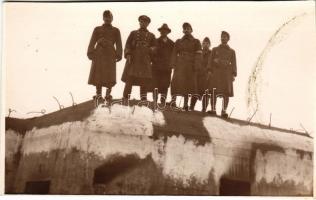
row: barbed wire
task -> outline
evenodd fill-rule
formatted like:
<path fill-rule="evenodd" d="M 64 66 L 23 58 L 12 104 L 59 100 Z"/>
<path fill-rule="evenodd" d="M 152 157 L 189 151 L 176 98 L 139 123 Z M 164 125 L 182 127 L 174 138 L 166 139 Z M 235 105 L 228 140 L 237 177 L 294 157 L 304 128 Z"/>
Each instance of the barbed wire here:
<path fill-rule="evenodd" d="M 64 106 L 60 104 L 59 100 L 54 96 L 53 97 L 56 101 L 58 103 L 59 107 L 60 110 L 64 108 Z"/>
<path fill-rule="evenodd" d="M 68 93 L 70 94 L 72 101 L 72 105 L 73 107 L 77 105 L 77 103 L 75 103 L 73 96 L 71 92 Z"/>
<path fill-rule="evenodd" d="M 257 112 L 258 109 L 257 108 L 251 117 L 247 119 L 248 123 L 250 123 L 250 122 Z"/>
<path fill-rule="evenodd" d="M 10 117 L 11 113 L 14 112 L 18 112 L 16 110 L 9 108 L 8 110 L 9 112 L 7 117 Z"/>
<path fill-rule="evenodd" d="M 43 109 L 40 111 L 31 111 L 26 113 L 26 114 L 30 114 L 39 113 L 43 115 L 47 112 L 45 111 L 47 110 Z"/>

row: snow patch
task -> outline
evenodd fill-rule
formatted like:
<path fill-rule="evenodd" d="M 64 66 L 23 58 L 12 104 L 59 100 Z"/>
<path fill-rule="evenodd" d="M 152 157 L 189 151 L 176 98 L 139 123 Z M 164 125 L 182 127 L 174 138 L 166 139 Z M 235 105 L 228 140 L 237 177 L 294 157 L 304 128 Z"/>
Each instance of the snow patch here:
<path fill-rule="evenodd" d="M 280 132 L 275 130 L 263 129 L 252 126 L 241 126 L 237 124 L 229 123 L 222 119 L 211 117 L 205 117 L 203 123 L 211 138 L 215 150 L 223 148 L 229 148 L 234 150 L 231 152 L 227 152 L 227 159 L 220 158 L 216 159 L 215 170 L 216 180 L 229 169 L 227 169 L 231 164 L 232 160 L 228 158 L 237 157 L 240 151 L 246 151 L 250 152 L 253 143 L 259 143 L 280 146 L 285 152 L 267 151 L 263 153 L 260 150 L 256 152 L 255 165 L 256 181 L 259 181 L 264 178 L 267 183 L 278 182 L 281 184 L 288 180 L 289 181 L 293 181 L 297 184 L 303 184 L 311 190 L 312 184 L 313 160 L 305 153 L 301 159 L 301 155 L 296 153 L 296 149 L 305 151 L 306 152 L 313 152 L 313 140 L 310 138 L 294 134 Z"/>
<path fill-rule="evenodd" d="M 302 159 L 295 151 L 291 150 L 287 150 L 285 153 L 269 151 L 264 154 L 260 151 L 256 151 L 255 168 L 256 175 L 255 178 L 256 182 L 260 182 L 263 178 L 267 183 L 273 183 L 279 186 L 280 185 L 287 181 L 294 181 L 295 185 L 302 184 L 310 191 L 312 191 L 313 179 L 313 164 L 310 159 L 308 155 L 304 155 Z M 292 154 L 297 156 L 288 156 Z"/>
<path fill-rule="evenodd" d="M 147 107 L 143 106 L 137 106 L 131 107 L 114 104 L 111 108 L 107 107 L 98 107 L 93 113 L 87 120 L 89 122 L 89 126 L 88 126 L 90 130 L 101 131 L 104 133 L 116 134 L 133 135 L 144 135 L 151 136 L 153 133 L 153 125 L 161 126 L 165 124 L 164 115 L 159 111 L 153 111 Z"/>
<path fill-rule="evenodd" d="M 191 140 L 186 141 L 184 137 L 180 135 L 179 137 L 173 136 L 169 138 L 166 143 L 165 150 L 165 159 L 163 169 L 163 174 L 175 180 L 181 181 L 184 186 L 189 186 L 192 179 L 196 181 L 201 184 L 206 184 L 208 180 L 210 171 L 213 167 L 215 162 L 213 150 L 213 146 L 211 143 L 207 143 L 203 146 L 198 146 Z"/>
<path fill-rule="evenodd" d="M 15 131 L 10 129 L 11 130 L 7 130 L 5 134 L 5 158 L 9 158 L 11 157 L 18 152 L 19 147 L 22 141 L 22 135 Z"/>
<path fill-rule="evenodd" d="M 227 122 L 225 120 L 213 117 L 206 117 L 203 119 L 203 123 L 214 143 L 216 146 L 216 141 L 227 141 L 231 147 L 238 146 L 244 143 L 264 143 L 272 145 L 276 145 L 285 148 L 283 149 L 293 148 L 313 152 L 313 140 L 310 138 L 295 134 L 285 133 L 274 130 L 267 129 L 263 129 L 258 127 L 247 125 L 242 126 L 240 125 Z M 251 148 L 250 144 L 242 147 L 245 148 Z"/>

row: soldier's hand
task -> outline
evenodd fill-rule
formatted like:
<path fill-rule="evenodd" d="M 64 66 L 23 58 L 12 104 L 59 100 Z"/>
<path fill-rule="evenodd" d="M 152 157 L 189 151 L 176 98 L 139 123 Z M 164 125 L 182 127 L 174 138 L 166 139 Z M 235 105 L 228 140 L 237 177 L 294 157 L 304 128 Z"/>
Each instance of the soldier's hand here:
<path fill-rule="evenodd" d="M 235 81 L 235 76 L 233 76 L 232 79 L 232 81 Z"/>
<path fill-rule="evenodd" d="M 214 60 L 215 63 L 219 64 L 219 60 L 220 59 L 216 58 Z"/>

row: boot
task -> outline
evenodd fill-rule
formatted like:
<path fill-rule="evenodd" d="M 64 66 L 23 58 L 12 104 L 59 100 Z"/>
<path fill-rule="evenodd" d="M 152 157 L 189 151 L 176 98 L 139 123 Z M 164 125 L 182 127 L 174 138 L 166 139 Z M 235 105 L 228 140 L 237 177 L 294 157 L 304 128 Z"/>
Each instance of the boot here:
<path fill-rule="evenodd" d="M 228 115 L 225 110 L 222 110 L 221 115 L 221 117 L 226 118 L 228 118 Z"/>

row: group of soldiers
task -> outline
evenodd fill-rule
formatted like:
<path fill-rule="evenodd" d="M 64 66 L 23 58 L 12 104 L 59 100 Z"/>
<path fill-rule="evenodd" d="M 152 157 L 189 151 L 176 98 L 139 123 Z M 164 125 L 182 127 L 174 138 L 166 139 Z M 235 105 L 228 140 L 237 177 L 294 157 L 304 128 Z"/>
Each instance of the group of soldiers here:
<path fill-rule="evenodd" d="M 226 118 L 228 117 L 226 110 L 229 102 L 229 97 L 233 97 L 233 81 L 237 75 L 235 51 L 228 46 L 228 42 L 230 38 L 230 34 L 222 30 L 221 37 L 221 44 L 210 51 L 211 42 L 208 37 L 205 37 L 202 43 L 192 35 L 193 30 L 191 25 L 185 21 L 182 27 L 184 36 L 174 42 L 167 36 L 171 31 L 167 24 L 163 24 L 158 30 L 160 33 L 160 37 L 156 39 L 154 34 L 150 32 L 147 28 L 151 21 L 148 16 L 142 15 L 138 18 L 140 28 L 130 33 L 127 39 L 124 51 L 124 57 L 126 61 L 121 80 L 126 83 L 123 93 L 123 100 L 127 102 L 132 90 L 132 86 L 140 86 L 140 96 L 141 100 L 147 100 L 147 92 L 153 92 L 156 87 L 160 96 L 160 103 L 175 106 L 177 96 L 184 96 L 184 104 L 183 109 L 186 111 L 194 109 L 197 100 L 202 100 L 202 112 L 206 112 L 207 106 L 211 101 L 211 109 L 208 113 L 216 116 L 216 101 L 217 97 L 223 97 L 223 103 L 221 115 Z M 96 86 L 96 96 L 93 98 L 102 98 L 102 87 L 106 87 L 105 101 L 112 101 L 111 91 L 116 82 L 116 63 L 122 59 L 122 44 L 120 30 L 112 25 L 113 17 L 112 13 L 107 9 L 103 14 L 103 18 L 104 24 L 95 28 L 90 41 L 87 54 L 92 63 L 88 83 L 92 85 Z M 171 86 L 171 94 L 172 98 L 170 102 L 166 102 L 167 95 L 169 86 Z M 158 95 L 154 95 L 154 101 L 158 101 Z M 173 76 L 171 76 L 173 69 Z"/>

